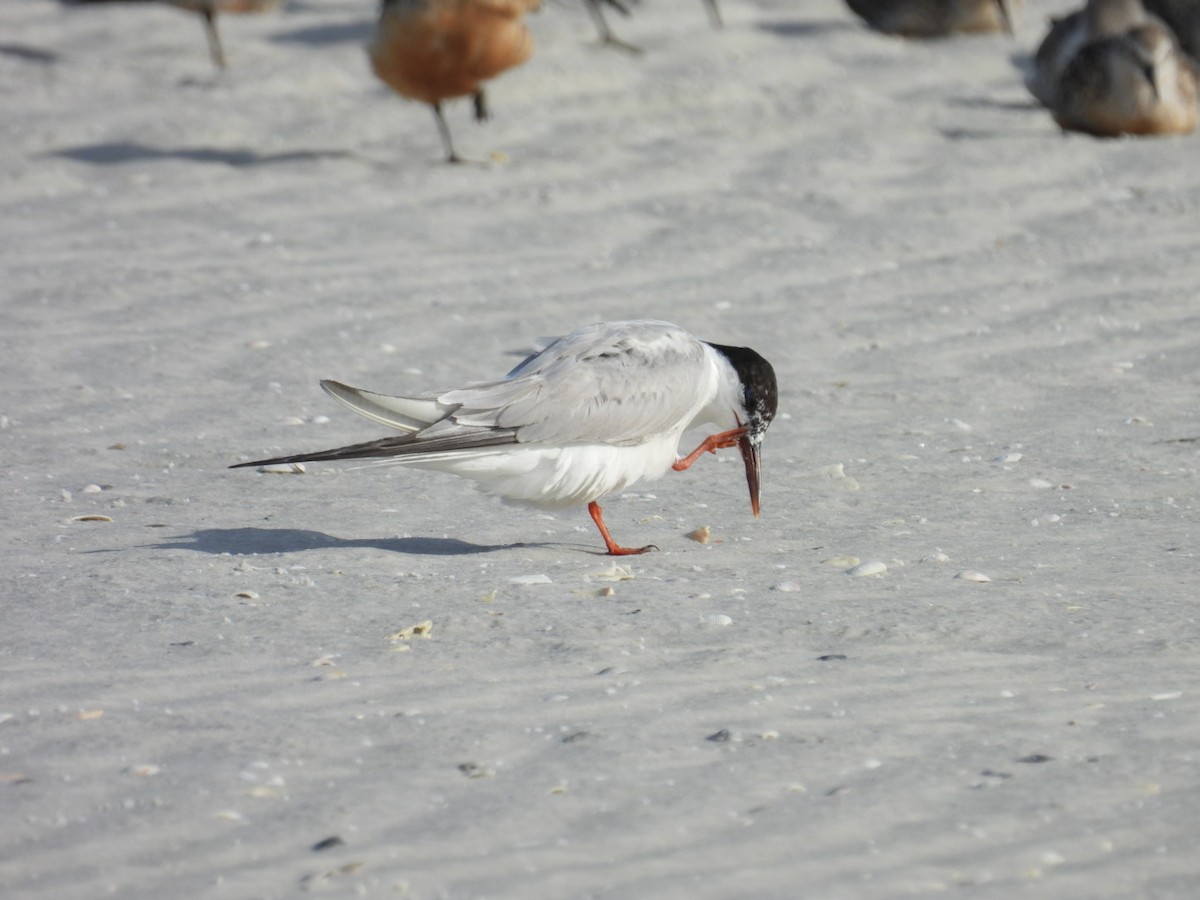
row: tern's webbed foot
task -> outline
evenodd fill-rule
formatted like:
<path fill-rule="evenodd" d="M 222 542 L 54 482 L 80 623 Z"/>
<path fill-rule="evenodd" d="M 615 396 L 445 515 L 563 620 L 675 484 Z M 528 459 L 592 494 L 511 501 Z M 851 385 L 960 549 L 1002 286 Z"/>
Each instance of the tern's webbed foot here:
<path fill-rule="evenodd" d="M 660 549 L 655 545 L 651 544 L 638 548 L 631 548 L 621 547 L 614 544 L 607 549 L 607 555 L 614 556 L 640 555 L 650 551 L 657 551 Z"/>

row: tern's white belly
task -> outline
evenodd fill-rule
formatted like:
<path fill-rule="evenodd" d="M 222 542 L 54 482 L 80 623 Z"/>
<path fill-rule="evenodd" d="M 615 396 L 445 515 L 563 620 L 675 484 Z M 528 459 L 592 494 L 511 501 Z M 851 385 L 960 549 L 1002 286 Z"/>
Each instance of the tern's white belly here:
<path fill-rule="evenodd" d="M 673 433 L 656 437 L 637 446 L 618 446 L 603 444 L 581 444 L 558 447 L 534 444 L 507 446 L 500 450 L 413 461 L 412 465 L 459 475 L 474 480 L 482 491 L 499 496 L 510 502 L 531 504 L 551 508 L 585 504 L 626 488 L 642 480 L 656 479 L 666 473 L 677 458 L 679 435 Z"/>

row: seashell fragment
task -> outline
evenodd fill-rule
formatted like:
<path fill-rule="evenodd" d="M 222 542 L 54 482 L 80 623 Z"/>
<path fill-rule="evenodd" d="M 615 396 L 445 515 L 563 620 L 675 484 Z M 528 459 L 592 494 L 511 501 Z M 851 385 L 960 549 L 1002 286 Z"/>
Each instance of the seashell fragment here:
<path fill-rule="evenodd" d="M 247 590 L 245 591 L 241 591 L 235 594 L 235 597 L 243 599 L 255 600 L 259 599 L 259 594 L 251 590 Z"/>
<path fill-rule="evenodd" d="M 859 557 L 851 555 L 833 557 L 822 561 L 823 564 L 841 568 L 846 568 L 857 565 L 861 562 Z"/>
<path fill-rule="evenodd" d="M 614 563 L 609 568 L 595 572 L 588 573 L 586 577 L 602 580 L 618 581 L 631 580 L 635 577 L 631 567 L 618 565 Z"/>
<path fill-rule="evenodd" d="M 720 614 L 708 614 L 700 616 L 700 621 L 702 625 L 725 626 L 732 625 L 733 621 L 728 615 Z"/>
<path fill-rule="evenodd" d="M 711 526 L 705 525 L 697 528 L 692 531 L 687 533 L 685 537 L 698 543 L 705 544 L 709 543 L 711 536 Z"/>
<path fill-rule="evenodd" d="M 306 470 L 305 466 L 301 463 L 287 463 L 283 464 L 275 464 L 260 466 L 255 471 L 265 474 L 304 474 Z"/>
<path fill-rule="evenodd" d="M 433 624 L 429 619 L 425 621 L 402 629 L 387 636 L 388 640 L 395 641 L 407 640 L 415 637 L 430 638 Z"/>
<path fill-rule="evenodd" d="M 787 581 L 773 585 L 771 589 L 780 592 L 799 592 L 802 590 L 802 586 L 798 583 L 793 581 Z"/>
<path fill-rule="evenodd" d="M 114 521 L 110 516 L 99 514 L 87 514 L 73 517 L 68 521 L 77 522 L 101 522 L 110 523 Z"/>
<path fill-rule="evenodd" d="M 882 576 L 887 570 L 887 565 L 881 561 L 868 561 L 853 566 L 845 571 L 846 575 L 853 577 Z"/>
<path fill-rule="evenodd" d="M 519 585 L 527 585 L 552 584 L 551 578 L 545 574 L 531 574 L 529 575 L 516 576 L 509 579 L 509 583 Z"/>
<path fill-rule="evenodd" d="M 489 778 L 495 775 L 494 770 L 474 762 L 464 762 L 457 766 L 458 770 L 468 778 L 475 779 Z"/>
<path fill-rule="evenodd" d="M 987 583 L 991 581 L 991 578 L 985 574 L 974 570 L 963 570 L 954 576 L 955 579 L 978 583 Z"/>

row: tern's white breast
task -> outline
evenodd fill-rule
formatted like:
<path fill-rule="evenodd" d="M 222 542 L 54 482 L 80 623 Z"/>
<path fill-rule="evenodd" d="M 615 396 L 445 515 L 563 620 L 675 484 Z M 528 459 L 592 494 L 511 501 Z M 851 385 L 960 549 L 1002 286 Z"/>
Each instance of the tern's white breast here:
<path fill-rule="evenodd" d="M 617 446 L 605 444 L 575 444 L 558 447 L 535 444 L 508 446 L 500 450 L 429 460 L 414 460 L 412 465 L 446 472 L 473 479 L 482 491 L 501 497 L 509 502 L 552 508 L 585 504 L 626 488 L 640 481 L 660 478 L 676 459 L 680 434 L 671 433 L 658 436 L 636 446 Z"/>

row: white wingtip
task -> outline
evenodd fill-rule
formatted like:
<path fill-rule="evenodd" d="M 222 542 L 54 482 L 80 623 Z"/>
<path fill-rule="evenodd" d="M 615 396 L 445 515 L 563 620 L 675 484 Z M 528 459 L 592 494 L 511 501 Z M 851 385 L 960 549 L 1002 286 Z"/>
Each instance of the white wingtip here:
<path fill-rule="evenodd" d="M 454 408 L 439 403 L 434 399 L 393 397 L 353 387 L 331 380 L 323 380 L 320 385 L 328 394 L 346 405 L 359 414 L 383 425 L 411 433 L 419 431 L 444 418 Z"/>

